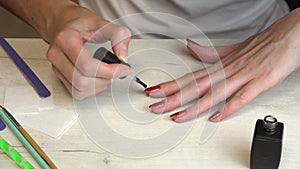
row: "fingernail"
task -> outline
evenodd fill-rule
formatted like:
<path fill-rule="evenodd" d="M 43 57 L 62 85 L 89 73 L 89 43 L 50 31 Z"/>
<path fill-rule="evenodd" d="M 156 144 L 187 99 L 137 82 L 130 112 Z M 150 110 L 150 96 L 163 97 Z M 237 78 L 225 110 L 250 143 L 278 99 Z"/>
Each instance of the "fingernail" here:
<path fill-rule="evenodd" d="M 130 66 L 127 62 L 127 58 L 121 55 L 118 56 L 118 57 L 121 61 L 122 62 L 124 63 L 122 64 L 126 63 L 126 65 Z"/>
<path fill-rule="evenodd" d="M 128 50 L 126 46 L 122 46 L 124 47 L 120 47 L 117 53 L 119 53 L 117 55 L 119 59 L 123 62 L 126 62 L 127 60 Z"/>
<path fill-rule="evenodd" d="M 149 94 L 150 93 L 152 93 L 160 90 L 161 87 L 158 85 L 156 86 L 155 86 L 145 89 L 144 91 Z"/>
<path fill-rule="evenodd" d="M 213 122 L 217 122 L 221 121 L 221 119 L 222 113 L 219 111 L 215 112 L 214 114 L 209 117 L 209 121 Z"/>
<path fill-rule="evenodd" d="M 164 101 L 160 101 L 162 102 L 159 102 L 149 105 L 149 108 L 152 109 L 158 109 L 164 107 L 165 104 Z"/>
<path fill-rule="evenodd" d="M 171 115 L 170 114 L 170 118 L 173 120 L 177 120 L 175 119 L 182 117 L 185 113 L 187 111 L 184 110 L 179 112 L 178 112 Z"/>

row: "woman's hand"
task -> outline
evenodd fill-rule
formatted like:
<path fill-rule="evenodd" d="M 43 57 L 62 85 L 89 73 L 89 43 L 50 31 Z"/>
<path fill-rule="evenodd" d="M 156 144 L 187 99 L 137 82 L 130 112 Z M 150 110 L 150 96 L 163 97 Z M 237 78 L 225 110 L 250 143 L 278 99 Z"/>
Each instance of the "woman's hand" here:
<path fill-rule="evenodd" d="M 171 115 L 172 120 L 179 122 L 184 122 L 193 119 L 213 106 L 227 99 L 226 105 L 209 117 L 209 121 L 217 122 L 227 117 L 240 109 L 261 93 L 271 88 L 285 79 L 291 73 L 300 68 L 300 9 L 298 9 L 281 19 L 264 31 L 238 44 L 225 47 L 216 47 L 215 50 L 211 47 L 204 47 L 188 40 L 188 51 L 195 57 L 205 62 L 215 63 L 212 66 L 186 75 L 176 80 L 163 83 L 145 90 L 151 97 L 167 97 L 162 101 L 149 106 L 154 113 L 164 113 L 175 109 L 184 104 L 196 99 L 200 99 L 195 104 L 177 113 Z"/>
<path fill-rule="evenodd" d="M 47 55 L 47 59 L 52 63 L 54 71 L 75 99 L 79 99 L 80 100 L 98 93 L 105 89 L 112 78 L 117 78 L 126 76 L 130 74 L 131 70 L 129 67 L 122 64 L 108 64 L 94 59 L 84 46 L 84 43 L 88 41 L 96 43 L 102 43 L 107 41 L 111 41 L 114 53 L 123 60 L 127 58 L 127 50 L 130 39 L 130 33 L 127 28 L 111 24 L 95 15 L 85 8 L 75 5 L 70 5 L 72 6 L 65 7 L 49 25 L 46 38 L 49 41 L 50 45 Z"/>
<path fill-rule="evenodd" d="M 107 21 L 100 18 L 87 9 L 80 6 L 70 0 L 65 1 L 59 0 L 44 1 L 38 0 L 16 0 L 12 1 L 0 0 L 0 5 L 11 11 L 36 29 L 40 34 L 50 45 L 47 55 L 47 59 L 52 63 L 53 69 L 65 86 L 75 99 L 82 99 L 103 91 L 112 78 L 117 78 L 126 76 L 131 73 L 130 67 L 120 64 L 107 64 L 93 58 L 91 54 L 84 47 L 84 43 L 88 41 L 99 43 L 110 41 L 114 52 L 119 58 L 123 60 L 127 58 L 128 47 L 131 34 L 127 28 L 112 24 Z"/>

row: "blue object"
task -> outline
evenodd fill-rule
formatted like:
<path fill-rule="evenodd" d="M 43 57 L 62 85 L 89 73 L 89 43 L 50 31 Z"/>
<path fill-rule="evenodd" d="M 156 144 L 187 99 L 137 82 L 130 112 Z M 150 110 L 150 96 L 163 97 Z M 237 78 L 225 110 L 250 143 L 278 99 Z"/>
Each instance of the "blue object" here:
<path fill-rule="evenodd" d="M 6 127 L 6 126 L 2 119 L 0 117 L 0 131 L 4 130 Z"/>
<path fill-rule="evenodd" d="M 31 85 L 33 87 L 40 97 L 47 97 L 51 95 L 51 93 L 30 68 L 18 54 L 9 44 L 3 37 L 0 37 L 0 44 L 16 65 L 26 78 Z"/>

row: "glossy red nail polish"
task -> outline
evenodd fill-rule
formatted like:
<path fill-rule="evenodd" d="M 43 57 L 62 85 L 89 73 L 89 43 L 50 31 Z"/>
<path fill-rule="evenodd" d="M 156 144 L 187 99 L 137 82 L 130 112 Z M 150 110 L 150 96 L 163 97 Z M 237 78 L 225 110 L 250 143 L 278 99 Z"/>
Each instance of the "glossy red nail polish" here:
<path fill-rule="evenodd" d="M 164 101 L 160 101 L 162 102 L 159 102 L 149 105 L 149 108 L 152 109 L 156 109 L 161 108 L 165 105 Z"/>
<path fill-rule="evenodd" d="M 214 114 L 209 117 L 209 121 L 213 122 L 217 122 L 221 121 L 221 119 L 222 113 L 219 111 L 215 112 Z"/>
<path fill-rule="evenodd" d="M 185 113 L 187 111 L 184 110 L 179 112 L 178 112 L 171 115 L 170 114 L 170 118 L 173 120 L 176 120 L 177 118 L 182 117 Z"/>
<path fill-rule="evenodd" d="M 146 93 L 152 93 L 160 90 L 160 86 L 158 85 L 156 86 L 155 86 L 148 88 L 144 90 Z"/>

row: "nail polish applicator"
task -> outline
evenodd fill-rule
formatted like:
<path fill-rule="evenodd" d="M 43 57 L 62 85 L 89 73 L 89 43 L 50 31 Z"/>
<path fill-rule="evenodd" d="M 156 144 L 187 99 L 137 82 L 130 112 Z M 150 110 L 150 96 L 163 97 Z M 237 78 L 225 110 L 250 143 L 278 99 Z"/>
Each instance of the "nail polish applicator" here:
<path fill-rule="evenodd" d="M 108 64 L 123 64 L 127 66 L 132 67 L 129 64 L 121 60 L 114 54 L 105 48 L 103 47 L 101 47 L 97 49 L 94 55 L 94 59 L 95 58 L 99 60 Z M 134 78 L 135 82 L 136 82 L 145 88 L 147 88 L 147 84 L 146 84 L 142 81 L 136 76 L 134 76 Z"/>

